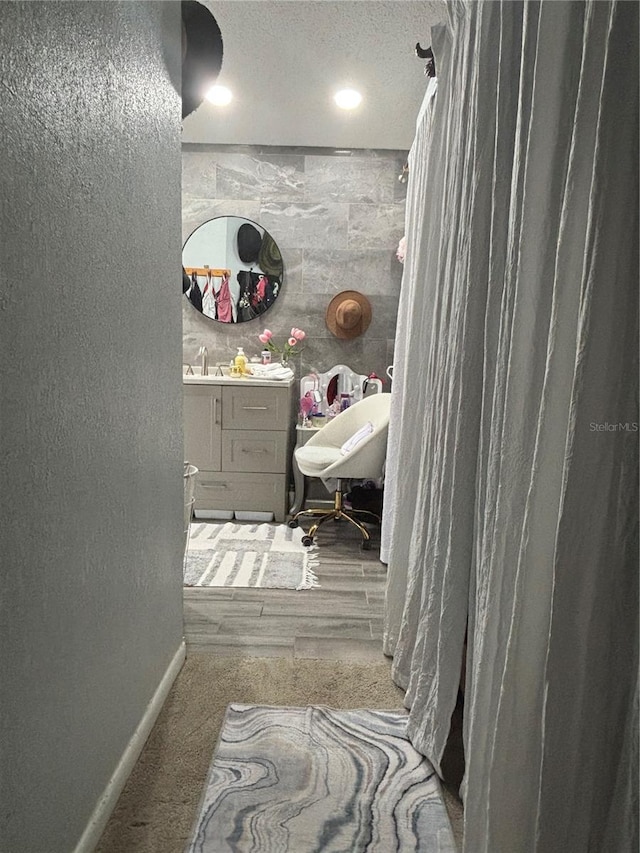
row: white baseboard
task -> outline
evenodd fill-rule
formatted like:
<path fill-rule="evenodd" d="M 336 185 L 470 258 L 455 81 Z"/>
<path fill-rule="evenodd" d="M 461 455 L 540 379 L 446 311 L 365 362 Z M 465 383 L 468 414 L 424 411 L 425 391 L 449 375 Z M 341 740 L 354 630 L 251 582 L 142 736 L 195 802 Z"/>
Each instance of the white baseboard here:
<path fill-rule="evenodd" d="M 184 641 L 182 641 L 131 738 L 114 772 L 98 802 L 73 853 L 91 853 L 97 845 L 111 814 L 161 710 L 173 683 L 185 661 L 186 649 Z"/>

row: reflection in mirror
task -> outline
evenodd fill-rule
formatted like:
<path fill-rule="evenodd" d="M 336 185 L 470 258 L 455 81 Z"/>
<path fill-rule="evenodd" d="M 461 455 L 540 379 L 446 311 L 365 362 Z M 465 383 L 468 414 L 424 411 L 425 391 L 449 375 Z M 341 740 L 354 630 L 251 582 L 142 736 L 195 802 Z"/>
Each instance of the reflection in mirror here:
<path fill-rule="evenodd" d="M 336 373 L 330 380 L 327 386 L 326 397 L 326 401 L 329 406 L 333 404 L 336 398 L 339 397 L 338 386 L 338 379 L 339 377 Z"/>
<path fill-rule="evenodd" d="M 311 374 L 302 377 L 300 381 L 300 394 L 302 398 L 308 390 L 313 393 L 317 392 L 320 399 L 319 409 L 325 416 L 332 406 L 335 407 L 334 413 L 345 406 L 350 405 L 362 399 L 363 395 L 363 386 L 368 376 L 355 373 L 347 365 L 337 364 L 325 373 Z"/>
<path fill-rule="evenodd" d="M 277 298 L 283 283 L 283 262 L 279 248 L 269 234 L 259 224 L 240 217 L 222 216 L 207 221 L 194 230 L 184 244 L 182 257 L 183 269 L 183 292 L 193 307 L 205 316 L 223 323 L 247 322 L 264 314 Z"/>
<path fill-rule="evenodd" d="M 363 393 L 363 386 L 366 376 L 354 373 L 347 365 L 337 365 L 330 370 L 320 376 L 320 389 L 323 396 L 325 413 L 331 408 L 336 412 L 341 410 L 362 399 Z"/>

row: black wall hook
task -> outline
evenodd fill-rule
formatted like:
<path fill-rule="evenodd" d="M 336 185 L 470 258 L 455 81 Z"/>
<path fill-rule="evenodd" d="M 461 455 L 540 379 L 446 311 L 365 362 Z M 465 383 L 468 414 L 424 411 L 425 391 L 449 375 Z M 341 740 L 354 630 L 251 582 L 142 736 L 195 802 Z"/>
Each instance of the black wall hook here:
<path fill-rule="evenodd" d="M 425 75 L 429 77 L 436 77 L 436 73 L 435 58 L 431 47 L 426 48 L 422 48 L 418 41 L 415 48 L 415 53 L 418 58 L 427 60 L 424 70 Z"/>

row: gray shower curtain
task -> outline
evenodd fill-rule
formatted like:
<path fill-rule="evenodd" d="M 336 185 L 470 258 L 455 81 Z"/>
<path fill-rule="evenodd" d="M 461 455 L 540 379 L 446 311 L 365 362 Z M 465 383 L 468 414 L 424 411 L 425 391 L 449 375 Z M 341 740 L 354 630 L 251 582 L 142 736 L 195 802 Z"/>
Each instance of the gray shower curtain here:
<path fill-rule="evenodd" d="M 465 852 L 470 853 L 632 853 L 638 842 L 638 5 L 624 2 L 470 3 L 448 2 L 449 23 L 432 32 L 439 81 L 428 88 L 411 154 L 407 206 L 407 247 L 394 366 L 382 554 L 389 567 L 384 640 L 396 681 L 405 688 L 411 739 L 439 770 L 459 686 L 465 634 L 467 638 L 465 708 Z"/>

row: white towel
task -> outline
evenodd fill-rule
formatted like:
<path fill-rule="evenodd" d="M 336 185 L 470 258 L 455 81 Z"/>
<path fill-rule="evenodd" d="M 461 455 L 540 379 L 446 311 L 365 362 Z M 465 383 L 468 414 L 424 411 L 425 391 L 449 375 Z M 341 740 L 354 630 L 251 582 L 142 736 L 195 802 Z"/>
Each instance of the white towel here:
<path fill-rule="evenodd" d="M 290 368 L 284 367 L 279 364 L 263 365 L 252 364 L 251 367 L 252 375 L 258 378 L 281 380 L 287 380 L 293 377 L 294 373 Z"/>

